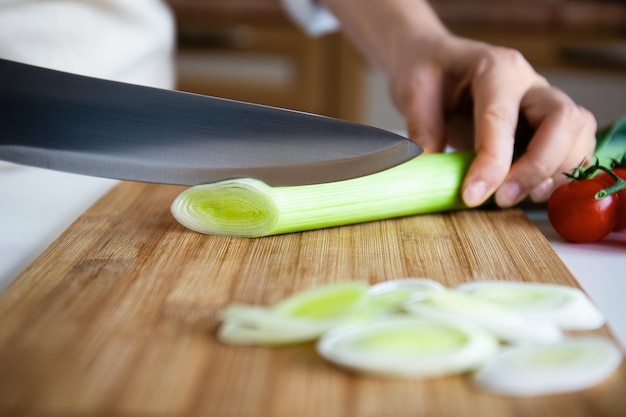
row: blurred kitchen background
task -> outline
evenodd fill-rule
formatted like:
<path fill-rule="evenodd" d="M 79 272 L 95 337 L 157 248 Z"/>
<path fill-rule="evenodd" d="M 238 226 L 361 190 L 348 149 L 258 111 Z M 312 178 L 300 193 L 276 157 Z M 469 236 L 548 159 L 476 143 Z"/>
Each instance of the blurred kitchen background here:
<path fill-rule="evenodd" d="M 403 119 L 395 110 L 388 95 L 386 81 L 380 72 L 368 65 L 346 39 L 339 33 L 319 38 L 309 38 L 289 21 L 280 7 L 279 0 L 169 0 L 177 18 L 179 46 L 177 55 L 178 75 L 178 88 L 182 90 L 317 113 L 359 122 L 397 131 L 405 130 Z M 626 114 L 626 0 L 431 0 L 432 4 L 448 27 L 456 34 L 520 50 L 538 71 L 596 115 L 599 125 L 604 125 Z"/>

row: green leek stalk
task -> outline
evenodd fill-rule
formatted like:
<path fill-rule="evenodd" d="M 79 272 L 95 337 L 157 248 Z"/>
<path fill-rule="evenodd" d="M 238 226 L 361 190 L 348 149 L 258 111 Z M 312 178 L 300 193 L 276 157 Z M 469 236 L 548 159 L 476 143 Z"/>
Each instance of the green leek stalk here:
<path fill-rule="evenodd" d="M 422 155 L 390 169 L 366 176 L 337 182 L 299 186 L 273 187 L 255 179 L 245 178 L 195 186 L 183 191 L 172 204 L 172 214 L 183 225 L 200 233 L 246 237 L 258 237 L 351 224 L 404 216 L 465 208 L 460 196 L 462 181 L 474 156 L 474 152 L 457 152 Z"/>
<path fill-rule="evenodd" d="M 201 233 L 253 238 L 413 215 L 462 209 L 466 207 L 462 201 L 460 191 L 464 177 L 475 154 L 471 152 L 454 152 L 423 155 L 390 169 L 363 177 L 337 182 L 302 186 L 272 187 L 258 180 L 249 178 L 237 179 L 195 186 L 183 191 L 171 205 L 172 214 L 182 225 Z M 596 153 L 603 164 L 613 158 L 620 158 L 626 151 L 626 116 L 611 126 L 598 131 Z"/>
<path fill-rule="evenodd" d="M 601 165 L 609 166 L 612 159 L 620 159 L 626 154 L 626 115 L 605 128 L 599 129 L 596 135 L 597 142 L 596 149 L 596 155 Z"/>

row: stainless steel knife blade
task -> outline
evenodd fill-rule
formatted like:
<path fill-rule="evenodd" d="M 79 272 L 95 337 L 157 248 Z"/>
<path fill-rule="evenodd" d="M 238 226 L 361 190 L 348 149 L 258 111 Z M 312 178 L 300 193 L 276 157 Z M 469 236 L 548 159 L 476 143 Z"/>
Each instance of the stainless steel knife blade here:
<path fill-rule="evenodd" d="M 195 94 L 133 85 L 71 74 L 0 59 L 0 159 L 33 166 L 94 176 L 136 181 L 191 185 L 239 177 L 253 177 L 274 185 L 295 185 L 337 181 L 370 174 L 404 162 L 420 154 L 423 149 L 404 137 L 380 129 L 323 116 Z"/>

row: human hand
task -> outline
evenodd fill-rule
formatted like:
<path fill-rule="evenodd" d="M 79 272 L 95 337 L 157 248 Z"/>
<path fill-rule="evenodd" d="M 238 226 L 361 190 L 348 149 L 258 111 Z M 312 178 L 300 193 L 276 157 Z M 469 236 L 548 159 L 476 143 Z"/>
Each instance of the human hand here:
<path fill-rule="evenodd" d="M 562 173 L 579 165 L 592 155 L 595 148 L 596 121 L 590 112 L 577 105 L 565 94 L 552 86 L 516 51 L 454 36 L 444 26 L 426 0 L 321 0 L 340 20 L 345 32 L 373 63 L 384 70 L 390 82 L 391 93 L 396 105 L 406 118 L 409 137 L 430 152 L 442 151 L 447 144 L 460 148 L 473 147 L 477 153 L 463 183 L 463 199 L 468 206 L 478 206 L 495 193 L 495 202 L 502 207 L 513 206 L 529 195 L 535 201 L 545 201 L 557 185 L 566 179 Z M 446 135 L 450 115 L 461 107 L 468 96 L 472 103 L 473 135 Z M 513 162 L 514 140 L 519 114 L 528 121 L 534 132 L 523 153 Z"/>
<path fill-rule="evenodd" d="M 495 202 L 502 207 L 513 206 L 528 196 L 535 202 L 545 201 L 557 185 L 567 179 L 561 172 L 569 171 L 591 157 L 595 148 L 596 120 L 590 112 L 574 103 L 567 95 L 552 86 L 534 70 L 519 52 L 445 34 L 434 38 L 406 39 L 406 44 L 396 49 L 413 53 L 398 54 L 395 62 L 387 67 L 393 98 L 398 108 L 406 116 L 409 137 L 430 152 L 442 151 L 446 145 L 461 149 L 472 147 L 478 152 L 463 183 L 463 200 L 470 206 L 480 205 L 495 192 Z M 449 131 L 448 117 L 458 113 L 468 95 L 473 103 L 473 132 L 464 135 Z M 534 129 L 534 133 L 520 157 L 512 162 L 516 127 L 521 114 Z"/>

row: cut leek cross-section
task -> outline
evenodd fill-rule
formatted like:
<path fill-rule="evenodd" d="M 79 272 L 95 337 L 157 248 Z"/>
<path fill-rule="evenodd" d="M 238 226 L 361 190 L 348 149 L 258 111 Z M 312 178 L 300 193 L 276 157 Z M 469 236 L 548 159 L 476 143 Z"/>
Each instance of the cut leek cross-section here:
<path fill-rule="evenodd" d="M 516 312 L 535 322 L 553 322 L 564 330 L 590 330 L 602 327 L 605 323 L 605 318 L 595 305 L 580 289 L 562 285 L 539 283 L 496 281 L 479 281 L 461 285 L 457 289 L 473 299 Z"/>
<path fill-rule="evenodd" d="M 367 300 L 367 284 L 359 281 L 349 281 L 310 289 L 295 294 L 270 307 L 263 307 L 235 304 L 231 304 L 221 311 L 223 323 L 218 332 L 218 339 L 224 343 L 237 344 L 249 344 L 276 345 L 309 341 L 315 340 L 325 332 L 343 322 L 350 320 L 351 316 L 362 309 Z"/>
<path fill-rule="evenodd" d="M 416 316 L 421 317 L 461 319 L 472 322 L 483 327 L 491 332 L 502 340 L 512 344 L 549 343 L 561 339 L 563 335 L 562 331 L 552 322 L 530 320 L 521 314 L 498 305 L 485 302 L 481 300 L 472 298 L 458 291 L 448 290 L 447 291 L 432 293 L 410 298 L 405 303 L 405 309 Z"/>
<path fill-rule="evenodd" d="M 463 321 L 424 319 L 409 317 L 380 319 L 372 322 L 336 328 L 323 336 L 318 343 L 317 349 L 321 356 L 338 365 L 361 372 L 384 375 L 425 378 L 463 373 L 476 369 L 499 350 L 499 344 L 496 338 L 479 327 L 471 325 Z"/>
<path fill-rule="evenodd" d="M 622 354 L 611 341 L 600 337 L 578 337 L 565 339 L 552 345 L 519 347 L 506 349 L 485 364 L 474 376 L 474 381 L 480 388 L 502 394 L 513 396 L 532 396 L 565 393 L 587 389 L 599 383 L 611 375 L 622 363 Z"/>
<path fill-rule="evenodd" d="M 403 309 L 405 301 L 409 298 L 434 292 L 444 291 L 445 287 L 440 283 L 436 281 L 424 278 L 404 278 L 385 281 L 371 286 L 368 291 L 369 296 L 369 300 L 366 307 L 367 313 L 373 316 L 377 316 L 387 314 L 394 314 L 401 313 Z"/>

